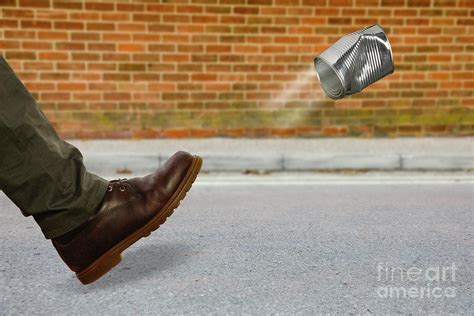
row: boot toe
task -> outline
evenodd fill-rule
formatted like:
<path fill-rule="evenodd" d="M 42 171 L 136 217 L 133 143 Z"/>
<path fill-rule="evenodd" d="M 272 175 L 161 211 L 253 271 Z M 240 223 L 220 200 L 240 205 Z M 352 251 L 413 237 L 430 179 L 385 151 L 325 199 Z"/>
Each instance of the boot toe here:
<path fill-rule="evenodd" d="M 157 170 L 155 174 L 153 187 L 158 190 L 162 198 L 169 198 L 176 190 L 186 175 L 192 163 L 194 156 L 188 153 L 183 151 L 179 151 L 172 156 L 164 163 L 162 167 Z"/>

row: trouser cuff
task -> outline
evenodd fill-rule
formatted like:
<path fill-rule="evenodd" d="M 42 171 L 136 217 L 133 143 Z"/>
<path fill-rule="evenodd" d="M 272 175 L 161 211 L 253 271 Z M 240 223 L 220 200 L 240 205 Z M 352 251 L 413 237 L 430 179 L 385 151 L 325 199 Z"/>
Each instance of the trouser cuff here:
<path fill-rule="evenodd" d="M 108 181 L 99 177 L 96 182 L 96 189 L 94 193 L 90 198 L 85 210 L 81 213 L 72 215 L 66 214 L 56 221 L 49 221 L 47 225 L 43 225 L 39 224 L 44 235 L 46 239 L 52 239 L 60 236 L 76 228 L 82 224 L 89 219 L 94 212 L 99 207 L 105 196 L 108 185 Z"/>

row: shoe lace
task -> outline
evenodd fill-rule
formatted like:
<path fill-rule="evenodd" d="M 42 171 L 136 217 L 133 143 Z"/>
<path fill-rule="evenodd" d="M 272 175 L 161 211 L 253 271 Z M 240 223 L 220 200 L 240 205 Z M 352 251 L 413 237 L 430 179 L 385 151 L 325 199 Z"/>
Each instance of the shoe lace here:
<path fill-rule="evenodd" d="M 108 191 L 110 192 L 113 191 L 113 184 L 118 183 L 119 185 L 119 189 L 122 193 L 123 192 L 126 190 L 126 186 L 124 185 L 124 181 L 128 179 L 126 178 L 118 178 L 120 179 L 110 181 L 110 183 L 108 187 Z"/>

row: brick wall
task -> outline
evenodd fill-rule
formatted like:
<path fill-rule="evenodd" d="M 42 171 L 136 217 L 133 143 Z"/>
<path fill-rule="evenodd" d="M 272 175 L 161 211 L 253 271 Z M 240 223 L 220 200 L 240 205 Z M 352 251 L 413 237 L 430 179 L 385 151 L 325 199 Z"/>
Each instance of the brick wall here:
<path fill-rule="evenodd" d="M 0 50 L 38 101 L 44 111 L 63 137 L 125 137 L 292 136 L 375 136 L 474 135 L 474 130 L 474 57 L 474 0 L 204 0 L 134 1 L 0 0 Z M 358 94 L 343 100 L 333 101 L 325 97 L 311 68 L 314 56 L 342 35 L 374 23 L 380 23 L 389 35 L 395 58 L 395 73 Z"/>

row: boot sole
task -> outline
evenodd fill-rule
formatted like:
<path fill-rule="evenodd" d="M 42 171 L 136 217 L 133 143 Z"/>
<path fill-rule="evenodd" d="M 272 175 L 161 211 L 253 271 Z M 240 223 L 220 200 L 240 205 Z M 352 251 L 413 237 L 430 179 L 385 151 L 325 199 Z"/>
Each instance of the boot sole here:
<path fill-rule="evenodd" d="M 155 217 L 146 224 L 126 238 L 121 241 L 101 256 L 85 269 L 82 271 L 75 274 L 82 284 L 89 284 L 99 279 L 122 261 L 121 253 L 141 238 L 149 236 L 151 232 L 159 228 L 180 204 L 192 186 L 202 166 L 202 158 L 198 156 L 194 156 L 192 163 L 186 175 L 176 191 L 163 208 Z"/>

